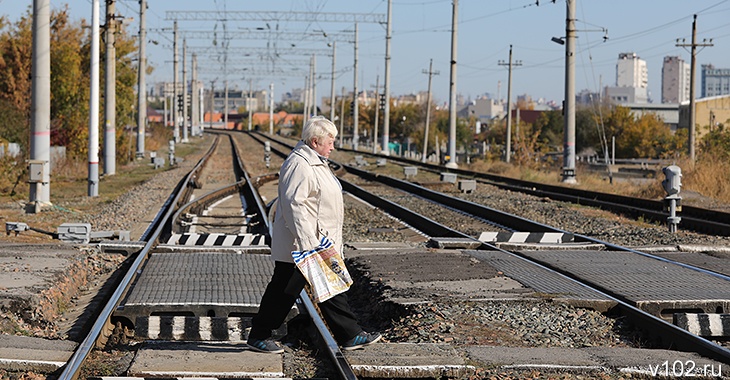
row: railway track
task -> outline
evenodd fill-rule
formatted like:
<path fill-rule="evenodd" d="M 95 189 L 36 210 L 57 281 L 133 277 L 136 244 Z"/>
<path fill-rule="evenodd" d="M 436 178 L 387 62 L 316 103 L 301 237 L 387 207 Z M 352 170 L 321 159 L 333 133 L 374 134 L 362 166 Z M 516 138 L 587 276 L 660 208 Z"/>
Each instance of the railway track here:
<path fill-rule="evenodd" d="M 388 160 L 404 166 L 412 166 L 438 174 L 446 172 L 451 173 L 465 179 L 473 179 L 485 184 L 492 185 L 503 189 L 541 197 L 593 207 L 646 220 L 664 224 L 669 216 L 668 208 L 663 200 L 654 200 L 578 189 L 573 187 L 551 185 L 462 169 L 445 168 L 435 164 L 423 163 L 396 156 L 388 156 Z M 687 205 L 682 205 L 679 215 L 682 219 L 679 228 L 701 233 L 725 236 L 730 236 L 730 213 L 726 212 Z M 351 153 L 369 157 L 374 159 L 382 157 L 368 152 L 345 150 Z"/>
<path fill-rule="evenodd" d="M 174 350 L 202 353 L 209 352 L 211 347 L 238 352 L 245 351 L 246 327 L 274 267 L 268 259 L 268 221 L 265 207 L 243 165 L 234 139 L 229 134 L 219 134 L 208 153 L 180 183 L 144 236 L 145 246 L 136 255 L 126 274 L 110 297 L 87 336 L 71 357 L 58 379 L 77 379 L 91 351 L 96 347 L 103 346 L 110 334 L 121 334 L 109 330 L 122 325 L 133 330 L 138 339 L 163 341 L 153 349 L 163 353 L 168 345 Z M 170 369 L 170 363 L 148 364 L 134 376 L 209 376 L 216 374 L 225 377 L 282 377 L 281 368 L 265 355 L 254 354 L 228 372 L 216 368 L 216 356 L 203 354 L 205 364 L 191 371 L 184 368 Z M 298 305 L 316 328 L 331 360 L 330 366 L 343 378 L 354 378 L 350 368 L 307 295 L 303 290 Z M 227 280 L 243 277 L 241 283 L 220 283 L 221 272 Z M 233 169 L 226 163 L 221 171 L 219 161 L 230 161 L 233 156 Z M 246 302 L 240 303 L 240 292 L 249 293 Z M 210 305 L 211 293 L 215 296 L 224 296 Z M 197 331 L 190 330 L 190 324 L 197 325 Z M 293 308 L 291 315 L 296 316 L 299 312 Z M 225 289 L 230 284 L 234 289 Z"/>
<path fill-rule="evenodd" d="M 376 205 L 418 231 L 415 235 L 437 247 L 433 254 L 423 255 L 423 250 L 395 246 L 396 253 L 426 260 L 429 255 L 441 266 L 447 260 L 477 260 L 480 265 L 509 273 L 538 292 L 579 305 L 589 298 L 584 307 L 621 312 L 635 324 L 653 332 L 662 345 L 700 354 L 714 365 L 728 363 L 727 350 L 710 341 L 688 333 L 663 320 L 662 310 L 643 310 L 637 306 L 634 298 L 604 284 L 580 283 L 582 276 L 551 262 L 560 252 L 549 250 L 516 249 L 503 242 L 481 240 L 477 231 L 491 229 L 510 235 L 530 231 L 542 234 L 555 233 L 561 243 L 577 245 L 602 245 L 608 252 L 617 252 L 617 247 L 541 224 L 491 211 L 479 214 L 476 205 L 456 198 L 446 201 L 440 193 L 420 187 L 409 190 L 410 184 L 370 175 L 343 164 L 339 170 L 347 180 L 342 183 L 347 192 Z M 208 160 L 200 162 L 194 171 L 177 185 L 177 195 L 169 197 L 165 208 L 145 234 L 145 238 L 156 238 L 156 242 L 146 241 L 121 283 L 140 285 L 141 274 L 153 267 L 151 259 L 176 254 L 180 256 L 169 261 L 183 264 L 190 259 L 192 271 L 168 271 L 168 284 L 162 283 L 156 286 L 179 290 L 182 279 L 190 278 L 190 286 L 203 286 L 197 277 L 201 261 L 197 257 L 209 259 L 213 251 L 222 257 L 259 256 L 266 245 L 266 198 L 271 199 L 270 181 L 277 177 L 272 173 L 254 178 L 248 177 L 243 170 L 234 169 L 235 175 L 223 174 L 220 180 L 207 179 L 202 168 L 235 152 L 233 140 L 223 133 L 217 144 L 210 149 Z M 155 351 L 186 358 L 189 364 L 198 366 L 198 376 L 221 377 L 220 372 L 203 372 L 205 366 L 231 360 L 226 354 L 236 354 L 239 362 L 242 350 L 230 337 L 231 333 L 245 331 L 245 314 L 255 312 L 253 308 L 245 310 L 241 306 L 232 318 L 226 318 L 224 328 L 208 330 L 223 344 L 211 344 L 201 328 L 191 342 L 175 341 L 187 333 L 181 326 L 192 320 L 220 326 L 221 317 L 231 309 L 209 305 L 195 305 L 188 301 L 169 309 L 159 308 L 152 311 L 143 328 L 138 322 L 134 333 L 140 336 L 155 332 L 156 338 L 171 341 L 168 349 L 150 342 L 142 345 L 147 352 Z M 324 334 L 329 359 L 325 367 L 338 366 L 336 378 L 353 378 L 360 376 L 378 378 L 411 377 L 474 377 L 474 368 L 464 363 L 444 364 L 443 358 L 458 359 L 463 355 L 449 345 L 418 344 L 414 345 L 385 343 L 374 348 L 381 354 L 371 357 L 372 351 L 354 352 L 343 355 Z M 117 290 L 102 312 L 90 335 L 86 338 L 67 365 L 61 378 L 75 378 L 89 353 L 114 326 L 133 324 L 134 313 L 124 314 L 134 291 L 127 286 L 124 290 Z M 465 231 L 449 226 L 449 221 L 437 220 L 398 206 L 404 198 L 440 208 L 435 214 L 448 214 L 447 219 L 470 220 L 471 230 Z M 420 358 L 421 365 L 399 366 L 398 358 L 409 355 Z M 672 358 L 700 364 L 700 358 L 669 350 Z M 362 259 L 379 253 L 356 247 L 348 256 Z M 130 376 L 175 376 L 173 372 L 130 372 Z M 327 330 L 314 311 L 307 311 L 316 319 L 311 323 L 321 330 Z M 186 355 L 206 351 L 215 355 L 196 359 Z M 304 293 L 301 308 L 313 308 Z M 272 171 L 276 170 L 280 158 L 272 158 Z M 251 372 L 238 372 L 245 377 L 263 374 Z M 178 368 L 177 376 L 194 376 Z M 364 176 L 357 180 L 361 186 L 351 183 L 356 174 Z M 499 352 L 487 350 L 489 357 L 499 357 Z M 403 186 L 398 190 L 383 190 L 387 186 Z M 218 267 L 231 267 L 231 261 L 224 261 Z M 142 363 L 145 356 L 137 352 L 137 359 Z M 366 270 L 386 275 L 374 267 Z M 283 147 L 278 153 L 284 157 L 287 151 Z M 255 194 L 269 194 L 262 199 Z M 168 365 L 176 365 L 170 358 Z M 502 346 L 501 352 L 510 351 Z M 245 194 L 249 190 L 254 198 Z M 230 326 L 232 320 L 239 324 Z"/>
<path fill-rule="evenodd" d="M 577 262 L 573 267 L 565 265 L 553 257 L 567 249 L 578 250 L 579 246 L 566 247 L 539 248 L 538 254 L 531 253 L 533 248 L 508 248 L 494 240 L 479 240 L 479 237 L 463 233 L 404 208 L 391 201 L 346 181 L 342 181 L 345 190 L 387 212 L 430 236 L 432 243 L 442 247 L 480 248 L 516 256 L 566 277 L 582 285 L 593 289 L 612 300 L 625 316 L 632 318 L 633 322 L 649 330 L 668 347 L 680 347 L 684 350 L 697 352 L 725 363 L 730 362 L 730 351 L 714 343 L 677 327 L 661 318 L 683 310 L 704 309 L 705 314 L 719 313 L 723 318 L 727 318 L 729 279 L 728 273 L 709 271 L 692 265 L 671 260 L 589 237 L 571 233 L 505 213 L 419 186 L 406 181 L 370 173 L 348 165 L 343 165 L 347 172 L 358 176 L 369 182 L 375 182 L 398 189 L 414 197 L 422 198 L 442 207 L 457 210 L 475 219 L 513 231 L 532 233 L 556 233 L 558 237 L 556 243 L 571 241 L 575 243 L 598 245 L 610 253 L 590 256 L 587 263 L 579 263 L 581 259 L 571 258 Z M 677 267 L 687 271 L 689 286 L 694 281 L 692 272 L 712 283 L 714 294 L 706 296 L 711 300 L 701 307 L 690 299 L 683 304 L 681 300 L 674 298 L 665 302 L 646 302 L 638 299 L 629 287 L 621 287 L 610 281 L 601 281 L 589 274 L 590 270 L 582 270 L 581 265 L 589 266 L 610 267 L 602 261 L 625 260 L 631 262 L 635 256 L 650 270 L 653 265 Z M 285 155 L 291 146 L 277 142 L 285 147 L 281 150 L 274 150 L 280 155 Z M 474 250 L 472 254 L 483 259 L 481 252 Z M 676 286 L 683 287 L 688 285 L 680 280 Z M 618 258 L 612 255 L 621 252 Z M 643 286 L 639 283 L 631 286 Z M 263 139 L 256 137 L 262 143 Z"/>

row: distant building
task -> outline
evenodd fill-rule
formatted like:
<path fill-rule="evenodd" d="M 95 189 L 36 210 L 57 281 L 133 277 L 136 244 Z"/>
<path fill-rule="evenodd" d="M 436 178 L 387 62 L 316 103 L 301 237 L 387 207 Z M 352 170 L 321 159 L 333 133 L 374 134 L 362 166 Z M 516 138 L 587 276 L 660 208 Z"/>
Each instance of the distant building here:
<path fill-rule="evenodd" d="M 636 104 L 626 104 L 621 106 L 629 108 L 634 115 L 638 118 L 646 114 L 656 114 L 673 132 L 676 131 L 679 126 L 679 109 L 680 105 L 675 103 L 656 104 L 648 103 L 638 103 Z"/>
<path fill-rule="evenodd" d="M 697 138 L 700 138 L 721 124 L 728 125 L 730 122 L 730 95 L 719 95 L 721 96 L 707 97 L 695 100 L 695 119 Z M 679 128 L 688 128 L 689 124 L 689 102 L 685 102 L 679 106 Z"/>
<path fill-rule="evenodd" d="M 589 105 L 593 104 L 600 101 L 600 93 L 592 92 L 586 89 L 580 91 L 580 92 L 576 94 L 576 104 Z"/>
<path fill-rule="evenodd" d="M 684 61 L 681 57 L 675 56 L 666 56 L 663 61 L 662 72 L 661 103 L 665 103 L 678 104 L 689 100 L 690 86 L 690 65 Z"/>
<path fill-rule="evenodd" d="M 268 91 L 254 91 L 249 99 L 248 90 L 229 89 L 227 98 L 228 104 L 228 110 L 229 114 L 233 114 L 237 113 L 237 110 L 242 107 L 249 111 L 268 111 L 268 103 L 266 100 L 268 95 Z M 226 98 L 225 90 L 217 90 L 213 92 L 213 104 L 214 112 L 223 112 L 225 108 Z M 204 105 L 207 109 L 210 105 L 210 91 L 208 91 L 206 102 Z"/>
<path fill-rule="evenodd" d="M 730 94 L 730 69 L 716 69 L 712 64 L 702 65 L 701 84 L 702 88 L 701 93 L 701 98 L 712 97 Z"/>
<path fill-rule="evenodd" d="M 648 72 L 646 62 L 638 57 L 637 53 L 620 53 L 616 68 L 616 83 L 615 87 L 606 87 L 606 97 L 612 101 L 619 104 L 634 103 L 646 103 L 649 101 L 648 96 Z"/>
<path fill-rule="evenodd" d="M 496 101 L 498 100 L 482 97 L 484 98 L 478 98 L 470 103 L 464 110 L 465 112 L 458 116 L 465 117 L 475 116 L 480 122 L 489 124 L 494 119 L 499 119 L 506 115 L 505 107 L 503 103 Z"/>

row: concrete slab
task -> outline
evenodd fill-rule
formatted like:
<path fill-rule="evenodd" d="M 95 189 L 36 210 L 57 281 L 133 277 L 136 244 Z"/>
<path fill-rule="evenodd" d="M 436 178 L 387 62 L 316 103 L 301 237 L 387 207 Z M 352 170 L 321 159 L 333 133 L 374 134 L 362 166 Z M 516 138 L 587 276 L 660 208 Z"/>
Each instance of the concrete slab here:
<path fill-rule="evenodd" d="M 432 344 L 392 343 L 377 343 L 360 350 L 345 352 L 345 357 L 351 365 L 357 376 L 375 378 L 462 378 L 475 374 L 475 367 L 466 364 L 465 358 L 449 345 Z"/>
<path fill-rule="evenodd" d="M 526 348 L 493 346 L 474 346 L 466 349 L 466 355 L 482 367 L 489 366 L 516 369 L 532 369 L 551 370 L 574 373 L 626 373 L 672 377 L 695 376 L 726 376 L 730 371 L 728 366 L 692 353 L 667 350 L 620 347 L 551 348 L 537 347 Z"/>
<path fill-rule="evenodd" d="M 258 353 L 249 351 L 244 344 L 169 342 L 158 342 L 156 343 L 146 343 L 139 350 L 128 372 L 129 376 L 166 377 L 206 377 L 229 378 L 284 378 L 282 359 L 282 355 Z"/>
<path fill-rule="evenodd" d="M 39 338 L 21 336 L 5 335 L 0 335 L 0 368 L 4 370 L 13 371 L 21 370 L 26 371 L 30 370 L 42 373 L 48 373 L 53 372 L 65 365 L 72 355 L 77 346 L 74 342 L 58 340 L 50 340 Z"/>

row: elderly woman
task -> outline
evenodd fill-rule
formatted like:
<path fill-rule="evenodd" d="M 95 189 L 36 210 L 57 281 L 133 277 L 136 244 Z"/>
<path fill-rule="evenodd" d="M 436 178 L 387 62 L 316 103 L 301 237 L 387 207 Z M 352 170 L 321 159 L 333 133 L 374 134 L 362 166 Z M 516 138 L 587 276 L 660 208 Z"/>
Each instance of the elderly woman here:
<path fill-rule="evenodd" d="M 282 165 L 279 178 L 277 207 L 273 226 L 271 255 L 275 263 L 274 272 L 263 296 L 258 313 L 253 319 L 247 343 L 251 350 L 268 353 L 282 353 L 283 349 L 271 337 L 272 331 L 282 324 L 294 304 L 305 284 L 304 278 L 295 265 L 292 256 L 293 251 L 305 251 L 313 249 L 320 244 L 320 238 L 324 235 L 333 240 L 338 252 L 342 253 L 343 200 L 341 185 L 328 166 L 327 159 L 333 150 L 337 129 L 332 122 L 321 116 L 315 116 L 308 120 L 302 130 L 302 138 Z M 381 338 L 380 334 L 367 333 L 359 325 L 348 304 L 347 297 L 343 292 L 319 304 L 323 316 L 335 338 L 344 350 L 353 350 L 375 342 Z"/>

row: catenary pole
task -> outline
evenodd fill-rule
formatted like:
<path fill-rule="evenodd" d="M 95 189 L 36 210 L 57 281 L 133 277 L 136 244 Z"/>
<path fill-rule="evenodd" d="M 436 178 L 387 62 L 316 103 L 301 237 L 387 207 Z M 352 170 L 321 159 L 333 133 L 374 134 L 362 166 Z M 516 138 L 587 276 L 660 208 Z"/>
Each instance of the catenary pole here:
<path fill-rule="evenodd" d="M 335 76 L 336 70 L 336 41 L 332 41 L 332 57 L 331 80 L 330 103 L 330 119 L 334 124 L 335 110 L 335 90 L 336 80 Z"/>
<path fill-rule="evenodd" d="M 312 54 L 312 67 L 310 80 L 311 94 L 311 99 L 309 103 L 312 110 L 310 115 L 314 116 L 318 115 L 317 109 L 316 80 L 316 55 Z"/>
<path fill-rule="evenodd" d="M 42 168 L 40 182 L 31 182 L 29 190 L 29 204 L 26 211 L 30 213 L 40 212 L 43 205 L 50 205 L 50 97 L 50 0 L 33 0 L 33 36 L 31 78 L 31 121 L 30 154 L 31 164 L 35 162 Z"/>
<path fill-rule="evenodd" d="M 390 97 L 391 55 L 392 23 L 392 0 L 388 0 L 387 11 L 386 40 L 385 63 L 384 86 L 384 92 L 385 102 L 384 106 L 382 148 L 381 152 L 386 156 L 390 154 L 389 145 L 390 108 Z"/>
<path fill-rule="evenodd" d="M 428 71 L 423 70 L 423 73 L 428 74 L 428 89 L 426 107 L 426 115 L 424 136 L 423 151 L 421 162 L 426 163 L 427 154 L 428 140 L 430 120 L 431 103 L 432 95 L 432 79 L 433 75 L 439 75 L 439 71 L 433 71 L 433 61 L 431 58 Z"/>
<path fill-rule="evenodd" d="M 146 80 L 146 18 L 147 0 L 140 0 L 140 10 L 139 49 L 138 72 L 138 106 L 137 135 L 136 158 L 143 158 L 145 153 L 145 138 L 147 118 Z"/>
<path fill-rule="evenodd" d="M 353 146 L 353 150 L 357 151 L 359 143 L 359 113 L 358 90 L 358 25 L 359 24 L 355 23 L 354 42 L 354 56 L 353 89 L 353 141 L 352 139 Z"/>
<path fill-rule="evenodd" d="M 197 72 L 197 56 L 194 52 L 191 56 L 192 75 L 190 89 L 191 87 L 191 126 L 198 127 L 199 125 L 199 115 L 200 111 L 199 102 L 198 79 Z"/>
<path fill-rule="evenodd" d="M 341 95 L 341 110 L 340 115 L 339 136 L 339 147 L 343 147 L 343 138 L 344 126 L 345 94 L 345 88 L 343 85 Z"/>
<path fill-rule="evenodd" d="M 187 144 L 188 140 L 188 90 L 187 73 L 187 46 L 186 39 L 183 39 L 182 58 L 182 100 L 182 142 Z"/>
<path fill-rule="evenodd" d="M 178 54 L 178 33 L 177 20 L 174 23 L 173 36 L 173 74 L 173 110 L 174 139 L 177 144 L 180 140 L 179 119 L 180 106 L 179 108 L 179 90 Z"/>
<path fill-rule="evenodd" d="M 115 30 L 116 26 L 115 13 L 115 0 L 106 0 L 106 60 L 105 65 L 106 69 L 105 82 L 105 117 L 104 140 L 104 175 L 115 175 L 115 158 L 116 152 L 115 141 L 116 137 L 115 124 L 116 124 L 115 115 L 116 102 L 115 95 L 116 70 L 115 43 Z"/>
<path fill-rule="evenodd" d="M 566 38 L 565 77 L 564 122 L 564 160 L 562 172 L 562 182 L 567 183 L 576 183 L 575 165 L 576 159 L 575 132 L 575 43 L 576 37 L 575 20 L 576 6 L 577 0 L 566 0 L 567 9 L 566 26 Z"/>
<path fill-rule="evenodd" d="M 449 108 L 449 148 L 448 146 L 449 160 L 445 166 L 448 168 L 457 168 L 456 157 L 456 95 L 457 63 L 458 11 L 458 0 L 453 0 L 452 23 L 452 29 L 450 75 L 450 84 L 449 91 L 450 95 Z"/>
<path fill-rule="evenodd" d="M 375 115 L 373 135 L 373 154 L 378 154 L 378 135 L 379 113 L 380 106 L 379 79 L 379 75 L 376 75 L 375 95 L 376 99 L 375 110 Z"/>
<path fill-rule="evenodd" d="M 253 111 L 251 106 L 252 88 L 252 80 L 253 79 L 249 78 L 249 90 L 247 102 L 248 120 L 248 131 L 252 131 L 252 123 Z"/>
<path fill-rule="evenodd" d="M 99 55 L 100 51 L 99 47 L 100 19 L 99 0 L 92 0 L 92 7 L 91 49 L 90 54 L 90 96 L 89 119 L 88 161 L 88 196 L 94 197 L 98 195 L 99 187 L 99 63 Z"/>
<path fill-rule="evenodd" d="M 269 112 L 269 134 L 273 136 L 274 130 L 273 110 L 274 102 L 274 83 L 272 82 L 270 83 Z"/>

